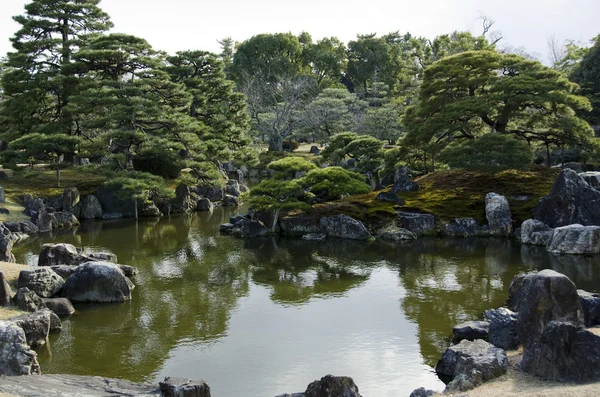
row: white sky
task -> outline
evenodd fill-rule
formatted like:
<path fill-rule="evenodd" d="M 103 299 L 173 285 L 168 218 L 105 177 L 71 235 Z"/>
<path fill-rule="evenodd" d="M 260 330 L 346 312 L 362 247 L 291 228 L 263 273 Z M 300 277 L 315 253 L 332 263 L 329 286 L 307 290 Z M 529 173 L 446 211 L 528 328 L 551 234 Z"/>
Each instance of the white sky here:
<path fill-rule="evenodd" d="M 304 30 L 310 33 L 315 41 L 325 36 L 336 36 L 346 43 L 358 34 L 372 33 L 383 34 L 396 30 L 430 38 L 456 30 L 470 30 L 478 35 L 482 30 L 477 16 L 484 14 L 496 21 L 495 29 L 503 32 L 502 46 L 525 47 L 528 52 L 536 54 L 542 61 L 547 61 L 547 38 L 554 35 L 558 40 L 570 39 L 586 43 L 600 32 L 597 21 L 600 14 L 600 0 L 430 0 L 426 1 L 384 0 L 301 0 L 297 1 L 275 0 L 230 0 L 226 1 L 188 0 L 102 0 L 100 5 L 110 15 L 115 26 L 114 31 L 127 33 L 146 38 L 154 48 L 172 53 L 179 50 L 197 49 L 219 52 L 217 40 L 229 36 L 239 42 L 259 33 L 291 32 L 297 34 Z M 23 12 L 27 0 L 0 0 L 0 56 L 11 50 L 9 39 L 18 28 L 10 17 Z"/>

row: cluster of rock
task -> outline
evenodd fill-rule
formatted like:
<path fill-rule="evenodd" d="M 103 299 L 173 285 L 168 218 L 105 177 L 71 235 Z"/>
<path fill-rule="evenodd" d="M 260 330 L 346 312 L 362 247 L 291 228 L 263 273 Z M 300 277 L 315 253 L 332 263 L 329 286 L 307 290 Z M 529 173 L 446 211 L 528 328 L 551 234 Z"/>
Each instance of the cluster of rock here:
<path fill-rule="evenodd" d="M 73 314 L 75 310 L 72 303 L 103 302 L 123 302 L 131 299 L 131 295 L 134 285 L 128 277 L 137 273 L 134 267 L 117 264 L 117 256 L 111 253 L 101 253 L 85 254 L 79 249 L 69 244 L 44 244 L 40 254 L 38 266 L 21 270 L 17 283 L 17 291 L 13 296 L 10 287 L 0 271 L 0 305 L 7 305 L 11 303 L 19 309 L 30 314 L 12 318 L 7 321 L 0 321 L 0 375 L 25 375 L 39 372 L 35 353 L 30 348 L 46 344 L 49 332 L 62 329 L 60 317 L 67 317 Z"/>
<path fill-rule="evenodd" d="M 486 381 L 502 375 L 507 371 L 508 363 L 506 352 L 522 346 L 523 354 L 520 366 L 524 371 L 548 380 L 583 383 L 600 381 L 600 333 L 594 333 L 589 327 L 600 325 L 600 295 L 578 290 L 570 278 L 551 270 L 545 270 L 538 272 L 518 275 L 512 280 L 509 290 L 508 308 L 487 310 L 484 314 L 484 321 L 471 321 L 453 327 L 453 344 L 443 354 L 436 367 L 436 371 L 442 380 L 448 381 L 446 392 L 459 392 L 468 390 Z"/>

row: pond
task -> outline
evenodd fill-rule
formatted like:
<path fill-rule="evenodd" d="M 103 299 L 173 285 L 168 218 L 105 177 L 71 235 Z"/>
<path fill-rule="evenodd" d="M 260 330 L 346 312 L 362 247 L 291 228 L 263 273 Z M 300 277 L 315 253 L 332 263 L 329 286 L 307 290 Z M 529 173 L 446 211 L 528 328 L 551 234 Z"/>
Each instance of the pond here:
<path fill-rule="evenodd" d="M 91 251 L 111 251 L 118 255 L 120 263 L 139 267 L 131 303 L 104 305 L 76 305 L 77 313 L 63 323 L 62 332 L 51 337 L 50 346 L 38 352 L 43 372 L 106 376 L 153 383 L 171 375 L 207 380 L 213 396 L 238 397 L 249 395 L 271 397 L 281 393 L 303 391 L 310 382 L 327 374 L 352 376 L 365 397 L 408 396 L 413 389 L 421 386 L 441 390 L 444 386 L 432 370 L 450 340 L 451 326 L 462 321 L 481 318 L 483 310 L 503 306 L 512 277 L 522 271 L 551 268 L 568 275 L 580 288 L 600 293 L 600 259 L 587 257 L 553 257 L 536 247 L 523 247 L 506 240 L 480 239 L 424 239 L 403 245 L 336 240 L 316 242 L 279 238 L 244 240 L 219 235 L 218 228 L 237 210 L 220 208 L 211 213 L 202 213 L 151 220 L 126 220 L 84 223 L 76 232 L 32 238 L 14 247 L 18 262 L 35 265 L 43 242 L 68 242 Z"/>

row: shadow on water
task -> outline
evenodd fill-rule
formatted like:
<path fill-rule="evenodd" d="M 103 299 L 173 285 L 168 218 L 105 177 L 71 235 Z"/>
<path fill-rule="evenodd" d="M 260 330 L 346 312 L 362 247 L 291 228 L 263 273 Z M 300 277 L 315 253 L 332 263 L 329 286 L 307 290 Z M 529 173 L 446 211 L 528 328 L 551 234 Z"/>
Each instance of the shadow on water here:
<path fill-rule="evenodd" d="M 68 242 L 89 250 L 109 250 L 118 255 L 119 262 L 140 268 L 131 302 L 113 305 L 76 305 L 77 313 L 64 323 L 62 333 L 51 336 L 51 348 L 39 351 L 43 372 L 103 375 L 139 381 L 156 381 L 166 374 L 201 377 L 211 375 L 209 382 L 222 395 L 268 395 L 298 389 L 327 371 L 353 376 L 366 396 L 407 394 L 418 385 L 440 386 L 431 370 L 449 342 L 452 324 L 481 317 L 483 310 L 504 305 L 510 280 L 519 272 L 548 268 L 567 274 L 580 288 L 597 291 L 600 279 L 600 260 L 596 257 L 552 256 L 537 247 L 520 246 L 504 239 L 425 239 L 404 244 L 370 243 L 342 240 L 317 242 L 269 237 L 245 241 L 218 234 L 218 229 L 236 210 L 218 209 L 211 214 L 203 213 L 152 220 L 126 220 L 84 223 L 77 231 L 32 238 L 14 248 L 18 261 L 35 264 L 42 244 L 49 242 Z M 234 373 L 242 385 L 233 385 L 229 380 Z M 366 368 L 380 362 L 388 367 Z M 251 368 L 257 360 L 261 362 L 253 373 Z M 249 344 L 256 349 L 244 352 Z"/>

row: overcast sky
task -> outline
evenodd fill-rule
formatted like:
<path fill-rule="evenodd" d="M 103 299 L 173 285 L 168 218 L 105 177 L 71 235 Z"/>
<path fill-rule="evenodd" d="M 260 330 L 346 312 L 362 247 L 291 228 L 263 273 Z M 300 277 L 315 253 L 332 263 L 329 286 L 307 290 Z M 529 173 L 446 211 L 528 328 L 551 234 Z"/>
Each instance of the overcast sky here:
<path fill-rule="evenodd" d="M 455 30 L 469 30 L 478 35 L 481 31 L 480 15 L 486 15 L 496 21 L 494 28 L 503 34 L 502 46 L 522 47 L 547 62 L 547 38 L 554 35 L 558 40 L 570 39 L 586 43 L 599 33 L 600 0 L 504 0 L 500 1 L 478 0 L 347 0 L 343 1 L 317 0 L 288 1 L 284 0 L 230 0 L 226 1 L 184 0 L 102 0 L 100 5 L 110 15 L 115 26 L 114 31 L 137 35 L 149 41 L 154 48 L 172 52 L 189 49 L 198 49 L 219 52 L 217 40 L 230 36 L 239 42 L 259 33 L 290 32 L 297 34 L 304 30 L 310 33 L 314 40 L 327 36 L 336 36 L 346 43 L 360 34 L 371 33 L 384 34 L 392 31 L 409 32 L 415 35 L 431 38 Z M 11 50 L 9 39 L 18 27 L 10 17 L 22 13 L 25 0 L 0 0 L 0 55 Z"/>

